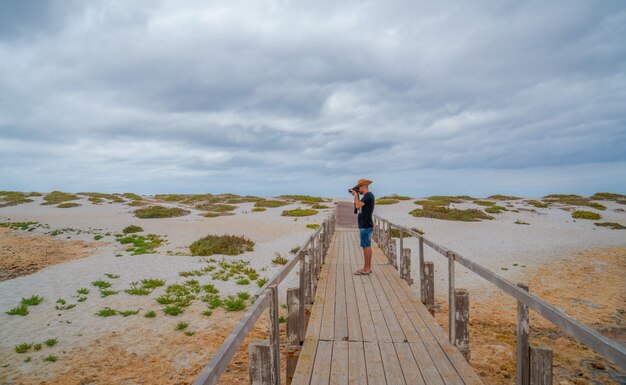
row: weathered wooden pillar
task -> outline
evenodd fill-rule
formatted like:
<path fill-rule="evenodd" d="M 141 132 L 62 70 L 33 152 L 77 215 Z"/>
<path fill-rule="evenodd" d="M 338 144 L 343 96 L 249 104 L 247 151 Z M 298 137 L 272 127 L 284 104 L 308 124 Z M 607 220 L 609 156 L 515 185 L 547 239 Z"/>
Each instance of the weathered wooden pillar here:
<path fill-rule="evenodd" d="M 389 263 L 396 269 L 398 269 L 397 256 L 396 244 L 395 240 L 392 239 L 389 244 L 388 259 Z"/>
<path fill-rule="evenodd" d="M 418 249 L 420 277 L 420 288 L 421 288 L 423 284 L 422 283 L 424 280 L 424 240 L 420 236 L 419 241 L 419 249 Z"/>
<path fill-rule="evenodd" d="M 426 307 L 433 316 L 434 314 L 435 306 L 434 300 L 435 296 L 434 289 L 434 263 L 431 261 L 425 261 L 424 264 L 424 280 L 421 282 L 423 283 L 421 289 L 422 302 Z"/>
<path fill-rule="evenodd" d="M 450 342 L 454 345 L 456 341 L 455 314 L 456 314 L 455 291 L 455 260 L 454 253 L 447 251 L 446 256 L 448 260 L 448 290 L 449 302 L 448 306 L 449 314 L 449 338 Z"/>
<path fill-rule="evenodd" d="M 517 316 L 516 339 L 516 385 L 529 385 L 530 354 L 529 345 L 529 319 L 528 306 L 517 300 Z M 519 283 L 516 285 L 524 290 L 528 291 L 528 286 L 525 284 Z"/>
<path fill-rule="evenodd" d="M 530 346 L 530 385 L 552 385 L 552 372 L 553 362 L 552 349 L 544 345 L 539 346 Z"/>
<path fill-rule="evenodd" d="M 404 244 L 403 238 L 404 230 L 401 226 L 399 229 L 400 230 L 399 247 L 399 254 L 398 254 L 400 257 L 400 265 L 402 265 L 402 261 L 401 261 L 403 256 Z"/>
<path fill-rule="evenodd" d="M 413 281 L 411 277 L 411 249 L 409 248 L 402 249 L 400 265 L 399 271 L 400 273 L 400 277 L 406 281 L 409 285 L 413 285 Z"/>
<path fill-rule="evenodd" d="M 276 284 L 269 287 L 270 291 L 271 299 L 269 306 L 270 345 L 270 371 L 272 383 L 274 385 L 280 385 L 280 357 L 279 324 L 279 313 L 278 288 Z"/>
<path fill-rule="evenodd" d="M 252 340 L 249 344 L 248 348 L 249 350 L 249 380 L 251 385 L 268 385 L 272 384 L 271 380 L 270 363 L 271 359 L 270 344 L 270 340 Z"/>
<path fill-rule="evenodd" d="M 305 290 L 304 297 L 304 304 L 308 304 L 312 303 L 313 299 L 312 289 L 311 284 L 312 286 L 312 277 L 311 279 L 312 271 L 312 255 L 310 254 L 307 256 L 305 253 L 304 260 L 304 286 Z"/>
<path fill-rule="evenodd" d="M 471 356 L 469 344 L 469 294 L 467 290 L 463 289 L 455 289 L 455 327 L 456 333 L 455 344 L 460 352 L 469 363 Z"/>
<path fill-rule="evenodd" d="M 301 349 L 299 331 L 299 316 L 301 304 L 299 297 L 300 292 L 299 288 L 291 288 L 287 290 L 287 305 L 286 340 L 286 380 L 288 385 L 291 384 Z"/>

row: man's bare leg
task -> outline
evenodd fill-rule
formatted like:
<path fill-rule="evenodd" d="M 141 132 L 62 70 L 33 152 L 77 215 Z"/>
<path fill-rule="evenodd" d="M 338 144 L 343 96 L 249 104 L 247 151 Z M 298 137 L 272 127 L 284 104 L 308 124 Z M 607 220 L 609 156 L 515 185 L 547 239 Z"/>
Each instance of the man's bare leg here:
<path fill-rule="evenodd" d="M 366 273 L 371 272 L 372 268 L 371 269 L 372 252 L 372 248 L 370 247 L 363 247 L 364 259 L 364 268 L 361 270 Z"/>

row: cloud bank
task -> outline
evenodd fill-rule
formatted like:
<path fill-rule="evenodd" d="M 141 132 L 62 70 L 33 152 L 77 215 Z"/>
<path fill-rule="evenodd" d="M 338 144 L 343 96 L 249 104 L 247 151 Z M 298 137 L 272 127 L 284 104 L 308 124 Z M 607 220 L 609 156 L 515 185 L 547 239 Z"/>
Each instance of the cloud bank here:
<path fill-rule="evenodd" d="M 359 178 L 374 179 L 374 191 L 414 195 L 511 193 L 537 196 L 557 191 L 587 194 L 602 190 L 626 192 L 626 9 L 621 1 L 568 1 L 392 2 L 188 1 L 153 1 L 10 1 L 0 3 L 0 189 L 130 191 L 142 193 L 177 192 L 229 192 L 270 195 L 291 192 L 339 196 Z"/>

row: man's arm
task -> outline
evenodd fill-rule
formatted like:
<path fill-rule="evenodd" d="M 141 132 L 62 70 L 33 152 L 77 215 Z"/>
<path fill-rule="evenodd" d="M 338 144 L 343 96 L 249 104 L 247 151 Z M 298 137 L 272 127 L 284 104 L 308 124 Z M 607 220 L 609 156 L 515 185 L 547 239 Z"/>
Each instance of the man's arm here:
<path fill-rule="evenodd" d="M 358 209 L 364 206 L 365 204 L 359 200 L 359 194 L 353 191 L 352 192 L 352 193 L 354 197 L 354 204 L 356 209 Z"/>

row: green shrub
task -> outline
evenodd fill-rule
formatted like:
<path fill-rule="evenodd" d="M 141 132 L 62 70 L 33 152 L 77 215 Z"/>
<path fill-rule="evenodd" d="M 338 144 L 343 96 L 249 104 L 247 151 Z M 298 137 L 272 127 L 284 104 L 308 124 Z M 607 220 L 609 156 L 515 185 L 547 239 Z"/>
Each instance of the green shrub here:
<path fill-rule="evenodd" d="M 317 229 L 321 226 L 318 224 L 307 224 L 306 227 L 310 229 Z"/>
<path fill-rule="evenodd" d="M 605 206 L 591 200 L 591 199 L 575 195 L 552 194 L 544 197 L 544 201 L 553 202 L 569 205 L 576 206 L 584 206 L 594 208 L 600 210 L 605 210 L 606 208 Z"/>
<path fill-rule="evenodd" d="M 255 212 L 261 212 L 266 211 L 266 208 L 262 207 L 255 207 L 250 211 Z"/>
<path fill-rule="evenodd" d="M 178 217 L 188 215 L 190 211 L 175 207 L 170 208 L 161 206 L 150 206 L 141 208 L 134 211 L 135 216 L 139 218 L 145 219 L 150 218 L 167 218 Z"/>
<path fill-rule="evenodd" d="M 538 208 L 545 208 L 549 207 L 549 203 L 546 203 L 535 200 L 529 200 L 524 202 Z"/>
<path fill-rule="evenodd" d="M 237 255 L 247 251 L 253 251 L 254 246 L 254 242 L 242 236 L 228 235 L 222 235 L 222 236 L 210 234 L 192 243 L 189 247 L 193 256 L 209 256 L 214 254 Z"/>
<path fill-rule="evenodd" d="M 56 338 L 53 339 L 51 338 L 44 341 L 44 342 L 47 346 L 51 347 L 55 345 L 58 341 Z"/>
<path fill-rule="evenodd" d="M 134 233 L 135 233 L 144 231 L 142 227 L 134 225 L 130 225 L 126 227 L 121 231 L 125 234 Z"/>
<path fill-rule="evenodd" d="M 165 314 L 173 316 L 177 316 L 177 315 L 182 313 L 183 311 L 183 309 L 178 306 L 169 306 L 164 309 L 163 310 Z"/>
<path fill-rule="evenodd" d="M 292 200 L 297 201 L 304 203 L 320 203 L 325 201 L 322 197 L 305 195 L 280 195 L 279 198 Z"/>
<path fill-rule="evenodd" d="M 238 298 L 239 298 L 243 300 L 248 300 L 250 298 L 250 294 L 249 293 L 244 291 L 241 291 L 237 293 Z"/>
<path fill-rule="evenodd" d="M 176 327 L 176 330 L 183 330 L 187 328 L 188 327 L 188 323 L 186 322 L 179 322 Z"/>
<path fill-rule="evenodd" d="M 389 205 L 398 203 L 399 201 L 398 199 L 382 198 L 378 198 L 380 199 L 376 199 L 376 204 L 379 205 Z"/>
<path fill-rule="evenodd" d="M 391 194 L 393 195 L 381 197 L 380 199 L 385 199 L 402 200 L 410 200 L 411 198 L 407 196 L 404 196 L 396 194 Z"/>
<path fill-rule="evenodd" d="M 149 318 L 155 318 L 156 316 L 156 312 L 152 310 L 147 312 L 144 315 L 144 317 Z"/>
<path fill-rule="evenodd" d="M 257 280 L 257 283 L 259 287 L 263 287 L 269 280 L 268 278 L 264 277 L 265 278 L 261 278 Z"/>
<path fill-rule="evenodd" d="M 495 202 L 488 201 L 482 200 L 475 200 L 474 203 L 481 206 L 493 206 L 497 203 Z"/>
<path fill-rule="evenodd" d="M 248 278 L 244 277 L 240 277 L 236 279 L 235 283 L 238 285 L 246 285 L 250 284 L 250 280 Z"/>
<path fill-rule="evenodd" d="M 258 208 L 260 207 L 263 208 L 272 208 L 284 206 L 289 204 L 289 202 L 274 200 L 261 200 L 256 202 L 254 206 Z"/>
<path fill-rule="evenodd" d="M 16 315 L 25 316 L 30 313 L 29 312 L 28 307 L 25 305 L 20 305 L 6 312 L 6 314 L 11 315 Z"/>
<path fill-rule="evenodd" d="M 61 203 L 69 201 L 76 200 L 80 199 L 80 197 L 76 195 L 59 191 L 53 191 L 43 197 L 44 203 L 41 205 L 52 205 Z"/>
<path fill-rule="evenodd" d="M 510 200 L 518 200 L 522 199 L 522 198 L 515 196 L 509 196 L 499 194 L 493 195 L 492 195 L 486 198 L 488 199 L 501 200 L 505 201 Z"/>
<path fill-rule="evenodd" d="M 518 219 L 513 223 L 520 225 L 530 225 L 530 224 L 519 219 Z"/>
<path fill-rule="evenodd" d="M 410 214 L 416 217 L 422 217 L 455 221 L 479 221 L 484 219 L 489 220 L 494 219 L 482 211 L 477 209 L 470 209 L 464 210 L 449 208 L 442 206 L 423 206 L 423 209 L 416 209 L 410 212 Z"/>
<path fill-rule="evenodd" d="M 237 311 L 245 309 L 245 302 L 241 298 L 237 298 L 233 296 L 228 296 L 223 302 L 222 307 L 227 311 Z"/>
<path fill-rule="evenodd" d="M 626 226 L 622 225 L 618 223 L 612 222 L 607 222 L 599 223 L 601 222 L 599 222 L 593 223 L 597 226 L 604 227 L 609 227 L 609 228 L 617 230 L 622 229 L 626 229 Z"/>
<path fill-rule="evenodd" d="M 101 289 L 104 289 L 109 288 L 113 285 L 110 282 L 102 280 L 97 280 L 90 283 L 92 284 L 92 285 Z"/>
<path fill-rule="evenodd" d="M 583 219 L 598 220 L 602 218 L 603 217 L 599 214 L 594 212 L 578 210 L 572 213 L 572 217 L 576 219 Z"/>
<path fill-rule="evenodd" d="M 272 258 L 272 263 L 277 264 L 283 265 L 287 263 L 290 260 L 286 258 L 277 253 L 275 258 L 273 260 Z"/>
<path fill-rule="evenodd" d="M 139 313 L 139 310 L 129 310 L 125 311 L 119 311 L 119 314 L 123 316 L 123 317 L 127 317 L 131 315 L 135 315 Z"/>
<path fill-rule="evenodd" d="M 309 216 L 313 215 L 318 214 L 318 211 L 313 209 L 303 209 L 297 208 L 299 209 L 288 210 L 284 210 L 281 215 L 284 216 L 291 216 L 296 217 Z"/>
<path fill-rule="evenodd" d="M 505 207 L 495 205 L 493 206 L 487 207 L 485 210 L 485 212 L 492 214 L 498 214 L 504 211 L 507 211 Z"/>
<path fill-rule="evenodd" d="M 161 245 L 164 241 L 158 235 L 154 234 L 141 235 L 135 234 L 131 234 L 124 237 L 118 237 L 117 240 L 122 244 L 131 244 L 132 242 L 132 246 L 125 250 L 129 252 L 133 255 L 137 255 L 155 253 L 155 249 Z"/>
<path fill-rule="evenodd" d="M 219 212 L 226 212 L 236 210 L 237 206 L 225 204 L 207 203 L 203 204 L 195 205 L 195 209 L 204 211 Z"/>
<path fill-rule="evenodd" d="M 45 363 L 46 362 L 55 362 L 57 361 L 57 357 L 54 355 L 49 355 L 44 358 Z"/>
<path fill-rule="evenodd" d="M 23 343 L 15 346 L 15 351 L 18 353 L 24 353 L 28 351 L 32 346 L 32 344 L 27 343 Z"/>
<path fill-rule="evenodd" d="M 34 295 L 28 298 L 22 298 L 20 303 L 21 305 L 30 306 L 34 306 L 39 304 L 43 302 L 44 298 L 40 296 L 36 295 Z"/>
<path fill-rule="evenodd" d="M 114 309 L 108 307 L 104 307 L 106 308 L 102 309 L 97 313 L 95 313 L 99 316 L 104 317 L 108 317 L 113 316 L 117 314 L 117 311 Z"/>
<path fill-rule="evenodd" d="M 80 204 L 72 202 L 67 202 L 69 203 L 63 203 L 58 205 L 57 207 L 60 208 L 71 208 L 81 206 Z"/>

